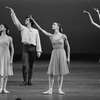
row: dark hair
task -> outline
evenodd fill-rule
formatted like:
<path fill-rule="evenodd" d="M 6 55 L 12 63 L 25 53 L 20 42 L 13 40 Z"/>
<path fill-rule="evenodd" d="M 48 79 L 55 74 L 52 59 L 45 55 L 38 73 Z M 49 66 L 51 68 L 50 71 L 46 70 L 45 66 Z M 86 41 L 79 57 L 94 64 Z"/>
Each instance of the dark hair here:
<path fill-rule="evenodd" d="M 16 98 L 16 100 L 23 100 L 20 98 Z"/>
<path fill-rule="evenodd" d="M 3 24 L 6 29 L 6 33 L 8 36 L 9 32 L 9 29 L 7 25 L 5 24 Z"/>
<path fill-rule="evenodd" d="M 31 20 L 29 16 L 28 16 L 26 17 L 25 18 L 25 19 L 29 18 L 30 22 L 32 27 L 35 25 L 32 19 Z"/>
<path fill-rule="evenodd" d="M 59 32 L 63 33 L 63 31 L 62 27 L 60 23 L 57 23 L 59 27 Z"/>

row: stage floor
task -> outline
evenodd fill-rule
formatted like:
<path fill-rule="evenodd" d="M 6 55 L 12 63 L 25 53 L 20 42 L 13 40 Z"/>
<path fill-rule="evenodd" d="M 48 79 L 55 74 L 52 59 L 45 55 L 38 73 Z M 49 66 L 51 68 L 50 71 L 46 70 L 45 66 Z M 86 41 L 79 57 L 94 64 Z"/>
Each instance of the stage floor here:
<path fill-rule="evenodd" d="M 8 90 L 12 93 L 8 94 L 0 94 L 0 100 L 15 100 L 16 98 L 20 98 L 23 100 L 100 100 L 100 64 L 99 62 L 77 61 L 72 61 L 69 67 L 70 71 L 70 74 L 64 76 L 63 91 L 67 94 L 63 95 L 59 95 L 57 92 L 57 76 L 55 76 L 54 91 L 55 92 L 51 95 L 42 95 L 42 92 L 46 91 L 48 88 L 48 75 L 46 74 L 47 72 L 49 61 L 36 61 L 34 67 L 34 69 L 32 81 L 33 85 L 31 86 L 20 86 L 20 84 L 22 81 L 22 76 L 21 69 L 22 67 L 21 62 L 14 62 L 14 66 L 13 64 L 14 70 L 14 75 L 9 77 L 7 86 L 7 90 Z"/>

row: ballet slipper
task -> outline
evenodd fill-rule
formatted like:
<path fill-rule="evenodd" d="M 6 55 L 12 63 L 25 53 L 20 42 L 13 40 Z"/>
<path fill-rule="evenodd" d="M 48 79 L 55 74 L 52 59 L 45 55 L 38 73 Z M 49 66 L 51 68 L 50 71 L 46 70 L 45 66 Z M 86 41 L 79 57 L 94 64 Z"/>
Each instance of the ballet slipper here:
<path fill-rule="evenodd" d="M 48 94 L 46 95 L 51 95 L 52 94 L 52 90 L 47 90 L 49 91 L 43 92 L 44 95 Z"/>
<path fill-rule="evenodd" d="M 3 93 L 9 94 L 10 92 L 5 89 L 4 88 Z"/>
<path fill-rule="evenodd" d="M 65 94 L 62 90 L 58 90 L 58 92 L 59 94 L 64 95 Z"/>

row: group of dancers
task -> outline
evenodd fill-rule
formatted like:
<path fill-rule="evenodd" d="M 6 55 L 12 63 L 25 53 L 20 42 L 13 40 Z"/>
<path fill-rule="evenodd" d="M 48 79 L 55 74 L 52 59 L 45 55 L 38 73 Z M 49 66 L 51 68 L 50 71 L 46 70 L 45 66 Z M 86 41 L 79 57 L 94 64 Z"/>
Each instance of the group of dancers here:
<path fill-rule="evenodd" d="M 23 82 L 19 85 L 21 86 L 32 85 L 31 78 L 32 80 L 33 68 L 34 62 L 36 57 L 40 57 L 42 52 L 41 43 L 38 29 L 47 36 L 48 36 L 52 44 L 53 48 L 51 55 L 50 63 L 49 64 L 47 73 L 49 76 L 49 89 L 45 92 L 42 93 L 44 94 L 52 94 L 53 92 L 54 76 L 57 75 L 58 77 L 58 93 L 61 94 L 66 94 L 62 91 L 63 77 L 64 75 L 69 73 L 68 63 L 70 62 L 70 47 L 67 36 L 64 33 L 63 35 L 63 30 L 60 23 L 54 22 L 52 25 L 52 29 L 54 30 L 54 34 L 52 34 L 46 31 L 39 26 L 32 16 L 32 15 L 25 17 L 25 26 L 21 24 L 16 15 L 13 9 L 9 7 L 5 7 L 10 10 L 11 14 L 11 18 L 13 22 L 21 33 L 21 38 L 23 46 L 22 59 L 22 68 Z M 8 78 L 8 76 L 13 75 L 13 66 L 12 68 L 14 52 L 13 40 L 11 36 L 9 36 L 9 31 L 8 27 L 4 24 L 1 24 L 0 27 L 0 35 L 1 33 L 0 40 L 0 83 L 0 93 L 11 93 L 6 89 Z M 88 14 L 90 19 L 91 23 L 97 27 L 100 28 L 100 26 L 94 22 L 92 18 L 90 13 L 88 11 L 84 10 L 84 13 Z M 64 43 L 66 44 L 67 48 L 67 55 L 64 49 Z M 100 14 L 98 9 L 94 8 L 94 9 L 98 14 L 100 19 Z M 37 29 L 32 26 L 36 25 Z"/>

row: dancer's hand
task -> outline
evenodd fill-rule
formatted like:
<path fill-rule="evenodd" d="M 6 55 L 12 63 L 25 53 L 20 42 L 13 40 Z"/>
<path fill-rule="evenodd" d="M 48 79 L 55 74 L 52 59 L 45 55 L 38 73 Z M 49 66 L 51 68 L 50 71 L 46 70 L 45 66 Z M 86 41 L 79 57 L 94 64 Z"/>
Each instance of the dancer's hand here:
<path fill-rule="evenodd" d="M 38 52 L 37 55 L 38 59 L 41 55 L 41 52 Z"/>
<path fill-rule="evenodd" d="M 98 13 L 99 13 L 99 9 L 98 8 L 94 8 L 94 10 Z"/>
<path fill-rule="evenodd" d="M 68 62 L 70 62 L 70 59 L 68 57 Z"/>
<path fill-rule="evenodd" d="M 13 60 L 10 60 L 10 64 L 14 63 L 13 62 Z"/>
<path fill-rule="evenodd" d="M 6 6 L 7 9 L 11 10 L 13 8 Z"/>
<path fill-rule="evenodd" d="M 83 13 L 90 14 L 88 11 L 84 10 L 83 9 Z"/>
<path fill-rule="evenodd" d="M 32 15 L 30 15 L 29 18 L 32 19 L 33 19 Z"/>
<path fill-rule="evenodd" d="M 68 65 L 70 65 L 70 58 L 68 58 L 67 61 Z"/>
<path fill-rule="evenodd" d="M 14 10 L 10 7 L 6 6 L 6 8 L 10 10 L 12 12 L 14 12 Z"/>
<path fill-rule="evenodd" d="M 99 64 L 100 62 L 100 57 L 99 59 Z"/>
<path fill-rule="evenodd" d="M 29 18 L 34 21 L 35 21 L 32 16 L 31 14 L 29 17 Z"/>

